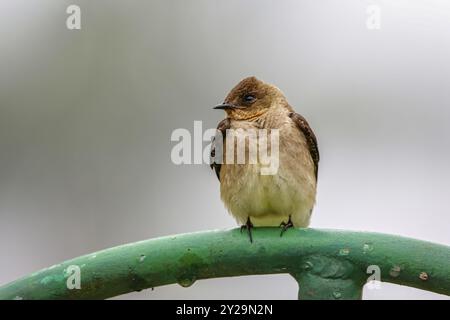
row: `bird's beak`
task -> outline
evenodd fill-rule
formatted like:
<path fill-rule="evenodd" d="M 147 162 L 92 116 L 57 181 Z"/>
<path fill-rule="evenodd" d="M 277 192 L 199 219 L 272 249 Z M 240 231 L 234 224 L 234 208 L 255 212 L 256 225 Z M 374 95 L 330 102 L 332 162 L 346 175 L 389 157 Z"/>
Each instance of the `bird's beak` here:
<path fill-rule="evenodd" d="M 223 103 L 223 104 L 218 105 L 213 108 L 214 109 L 226 110 L 233 109 L 238 109 L 239 107 L 235 105 L 227 103 Z"/>

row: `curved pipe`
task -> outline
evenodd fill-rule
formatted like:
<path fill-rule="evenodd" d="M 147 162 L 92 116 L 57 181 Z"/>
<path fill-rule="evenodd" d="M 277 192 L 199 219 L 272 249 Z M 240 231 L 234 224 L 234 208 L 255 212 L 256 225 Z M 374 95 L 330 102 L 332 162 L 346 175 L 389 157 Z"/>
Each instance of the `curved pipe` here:
<path fill-rule="evenodd" d="M 237 229 L 200 232 L 162 237 L 119 246 L 76 258 L 39 271 L 0 287 L 0 299 L 102 299 L 148 288 L 177 283 L 185 287 L 192 285 L 196 280 L 223 277 L 263 274 L 289 273 L 300 283 L 299 298 L 310 299 L 361 299 L 362 287 L 370 275 L 366 271 L 378 267 L 383 281 L 414 287 L 443 294 L 450 295 L 450 247 L 423 241 L 397 236 L 373 233 L 332 230 L 308 229 L 290 229 L 280 238 L 279 228 L 254 228 L 254 244 L 250 243 L 246 234 Z M 80 289 L 68 289 L 67 283 L 72 283 L 77 269 L 80 273 Z"/>

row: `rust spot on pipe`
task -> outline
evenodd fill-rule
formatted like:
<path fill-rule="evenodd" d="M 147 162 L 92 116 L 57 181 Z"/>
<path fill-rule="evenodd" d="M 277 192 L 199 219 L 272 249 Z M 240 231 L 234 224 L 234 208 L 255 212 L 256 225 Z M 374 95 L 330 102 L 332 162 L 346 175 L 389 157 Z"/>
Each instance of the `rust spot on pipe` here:
<path fill-rule="evenodd" d="M 424 281 L 428 280 L 429 277 L 427 273 L 425 272 L 421 272 L 419 276 L 420 279 Z"/>

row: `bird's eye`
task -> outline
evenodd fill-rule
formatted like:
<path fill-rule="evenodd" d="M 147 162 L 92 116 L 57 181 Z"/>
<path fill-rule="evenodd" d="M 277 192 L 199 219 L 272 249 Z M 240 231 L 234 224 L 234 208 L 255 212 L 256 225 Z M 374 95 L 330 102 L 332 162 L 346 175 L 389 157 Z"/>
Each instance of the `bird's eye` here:
<path fill-rule="evenodd" d="M 244 96 L 244 101 L 248 103 L 254 102 L 256 99 L 256 97 L 255 96 L 251 94 L 248 94 Z"/>

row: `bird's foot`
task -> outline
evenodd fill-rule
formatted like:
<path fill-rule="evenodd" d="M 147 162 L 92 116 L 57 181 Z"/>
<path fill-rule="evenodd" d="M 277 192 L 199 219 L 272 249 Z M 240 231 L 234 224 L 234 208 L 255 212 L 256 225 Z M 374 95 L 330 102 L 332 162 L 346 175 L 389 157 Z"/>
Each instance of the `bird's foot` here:
<path fill-rule="evenodd" d="M 287 223 L 283 221 L 280 225 L 279 227 L 283 229 L 281 229 L 280 237 L 282 237 L 285 231 L 290 228 L 294 227 L 294 226 L 291 220 L 291 216 L 289 216 L 289 219 Z"/>
<path fill-rule="evenodd" d="M 253 241 L 252 237 L 252 233 L 251 229 L 253 228 L 253 224 L 251 222 L 249 217 L 248 216 L 247 222 L 243 225 L 242 225 L 240 229 L 241 233 L 242 233 L 244 229 L 246 229 L 248 233 L 250 241 L 251 244 Z"/>

